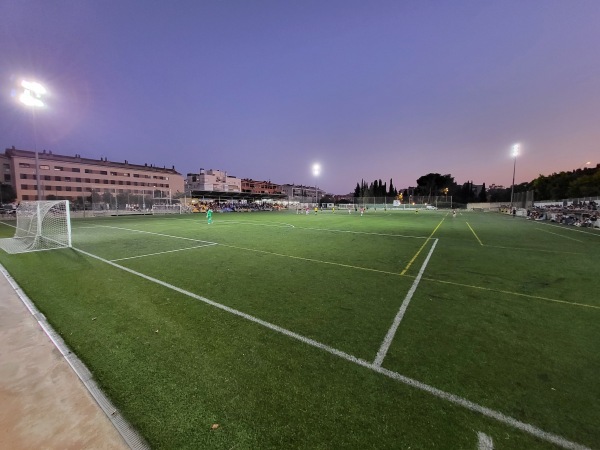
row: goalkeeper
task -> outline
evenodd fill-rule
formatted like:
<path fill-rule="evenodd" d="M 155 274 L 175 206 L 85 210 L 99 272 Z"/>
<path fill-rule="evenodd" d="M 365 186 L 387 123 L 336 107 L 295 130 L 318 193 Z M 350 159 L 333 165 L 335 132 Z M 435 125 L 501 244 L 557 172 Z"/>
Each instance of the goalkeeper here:
<path fill-rule="evenodd" d="M 211 208 L 209 207 L 206 214 L 207 219 L 207 223 L 210 224 L 212 223 L 212 214 L 213 212 Z"/>

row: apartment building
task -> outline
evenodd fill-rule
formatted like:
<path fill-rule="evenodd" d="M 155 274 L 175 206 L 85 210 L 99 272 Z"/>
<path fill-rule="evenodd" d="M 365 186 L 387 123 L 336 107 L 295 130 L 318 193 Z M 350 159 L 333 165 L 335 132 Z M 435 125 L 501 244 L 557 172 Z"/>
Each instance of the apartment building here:
<path fill-rule="evenodd" d="M 131 194 L 166 199 L 184 191 L 184 181 L 182 175 L 173 168 L 161 168 L 150 165 L 131 164 L 126 159 L 123 163 L 110 161 L 105 158 L 95 159 L 85 158 L 80 155 L 70 156 L 55 154 L 47 151 L 37 152 L 16 149 L 12 147 L 0 155 L 2 171 L 0 181 L 11 184 L 16 194 L 17 201 L 38 200 L 38 190 L 42 199 L 65 199 L 76 202 L 95 193 L 116 196 L 120 194 Z"/>
<path fill-rule="evenodd" d="M 194 192 L 205 192 L 228 193 L 234 194 L 242 192 L 242 180 L 234 176 L 227 175 L 227 172 L 219 170 L 211 169 L 206 170 L 201 168 L 198 174 L 188 173 L 186 181 L 186 192 L 189 196 Z"/>
<path fill-rule="evenodd" d="M 281 192 L 285 194 L 290 200 L 304 201 L 314 201 L 318 198 L 323 198 L 326 192 L 315 186 L 308 186 L 292 184 L 285 184 L 280 186 Z"/>
<path fill-rule="evenodd" d="M 244 178 L 242 181 L 241 188 L 243 193 L 254 194 L 263 194 L 266 196 L 278 196 L 282 194 L 282 190 L 280 185 L 273 183 L 269 181 L 258 181 L 250 179 Z"/>

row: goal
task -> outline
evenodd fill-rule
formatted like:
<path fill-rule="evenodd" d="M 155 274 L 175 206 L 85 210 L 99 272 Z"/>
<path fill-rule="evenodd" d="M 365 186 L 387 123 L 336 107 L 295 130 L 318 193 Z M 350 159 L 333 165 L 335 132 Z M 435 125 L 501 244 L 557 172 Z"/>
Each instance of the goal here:
<path fill-rule="evenodd" d="M 14 236 L 10 238 L 0 239 L 0 248 L 11 254 L 71 247 L 71 234 L 69 200 L 61 200 L 57 201 L 22 201 L 16 211 L 16 228 Z"/>
<path fill-rule="evenodd" d="M 164 204 L 154 204 L 152 207 L 152 214 L 156 215 L 159 214 L 182 214 L 183 212 L 181 204 L 174 204 L 170 205 Z"/>

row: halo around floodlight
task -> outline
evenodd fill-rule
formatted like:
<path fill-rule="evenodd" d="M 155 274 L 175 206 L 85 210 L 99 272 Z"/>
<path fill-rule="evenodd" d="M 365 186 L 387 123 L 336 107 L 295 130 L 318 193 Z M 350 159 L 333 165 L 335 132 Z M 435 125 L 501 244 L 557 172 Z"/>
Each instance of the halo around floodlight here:
<path fill-rule="evenodd" d="M 321 169 L 321 168 L 320 164 L 316 163 L 314 165 L 313 163 L 312 171 L 314 176 L 319 176 Z"/>
<path fill-rule="evenodd" d="M 24 89 L 23 93 L 19 96 L 20 101 L 27 106 L 39 107 L 43 107 L 44 103 L 41 99 L 42 95 L 46 94 L 46 90 L 40 83 L 23 80 L 21 83 L 21 85 Z"/>
<path fill-rule="evenodd" d="M 519 155 L 520 145 L 521 144 L 514 144 L 512 147 L 512 156 L 515 157 Z"/>

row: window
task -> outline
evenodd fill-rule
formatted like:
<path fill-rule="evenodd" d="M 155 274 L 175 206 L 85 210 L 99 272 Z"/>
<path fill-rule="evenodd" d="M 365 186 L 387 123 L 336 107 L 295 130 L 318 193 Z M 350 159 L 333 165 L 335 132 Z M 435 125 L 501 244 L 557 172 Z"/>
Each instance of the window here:
<path fill-rule="evenodd" d="M 107 175 L 107 171 L 100 171 L 99 174 L 103 175 Z"/>
<path fill-rule="evenodd" d="M 79 183 L 81 183 L 82 179 L 80 178 L 76 178 L 75 181 Z"/>
<path fill-rule="evenodd" d="M 79 173 L 80 171 L 80 169 L 78 168 L 72 168 L 71 171 L 74 172 Z"/>
<path fill-rule="evenodd" d="M 69 182 L 71 182 L 71 177 L 66 177 L 65 176 L 64 181 Z"/>
<path fill-rule="evenodd" d="M 100 180 L 99 179 L 95 179 L 94 182 L 94 183 L 99 184 L 100 182 Z"/>
<path fill-rule="evenodd" d="M 116 176 L 119 174 L 116 172 L 112 172 L 111 170 L 110 175 L 112 176 Z"/>
<path fill-rule="evenodd" d="M 4 177 L 4 181 L 7 182 L 11 182 L 11 175 L 9 174 L 5 174 Z"/>
<path fill-rule="evenodd" d="M 29 188 L 30 187 L 26 184 L 21 184 L 21 189 L 24 190 L 28 190 Z"/>
<path fill-rule="evenodd" d="M 19 167 L 22 168 L 30 168 L 30 164 L 26 163 L 19 163 Z"/>
<path fill-rule="evenodd" d="M 27 179 L 28 177 L 28 175 L 26 174 L 20 174 L 20 179 Z"/>
<path fill-rule="evenodd" d="M 108 180 L 103 180 L 103 184 L 108 184 Z"/>
<path fill-rule="evenodd" d="M 46 175 L 47 176 L 43 176 L 43 180 L 47 181 L 51 181 L 51 177 Z"/>
<path fill-rule="evenodd" d="M 55 181 L 62 181 L 62 177 L 58 176 L 56 176 L 54 177 Z"/>
<path fill-rule="evenodd" d="M 65 190 L 67 191 L 71 191 L 72 189 L 70 186 L 66 186 Z"/>
<path fill-rule="evenodd" d="M 110 180 L 110 184 L 112 184 L 112 185 L 116 184 L 116 181 L 114 180 Z"/>
<path fill-rule="evenodd" d="M 85 178 L 85 183 L 90 183 L 91 182 L 89 178 Z"/>
<path fill-rule="evenodd" d="M 92 170 L 88 169 L 85 169 L 85 173 L 92 173 Z"/>
<path fill-rule="evenodd" d="M 10 165 L 6 163 L 3 164 L 4 169 L 10 169 Z"/>
<path fill-rule="evenodd" d="M 62 191 L 62 186 L 56 186 L 56 191 Z"/>
<path fill-rule="evenodd" d="M 57 171 L 63 171 L 64 169 L 63 167 L 59 166 L 54 166 L 54 170 Z"/>
<path fill-rule="evenodd" d="M 40 165 L 40 169 L 45 170 L 49 170 L 50 168 L 50 166 L 48 165 Z"/>

